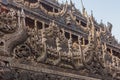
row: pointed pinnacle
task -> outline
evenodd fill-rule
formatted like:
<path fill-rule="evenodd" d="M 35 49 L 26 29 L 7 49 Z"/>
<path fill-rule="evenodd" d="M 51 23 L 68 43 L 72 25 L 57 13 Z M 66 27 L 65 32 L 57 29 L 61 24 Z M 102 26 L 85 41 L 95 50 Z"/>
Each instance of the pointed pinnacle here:
<path fill-rule="evenodd" d="M 21 9 L 21 16 L 24 17 L 25 17 L 25 14 L 23 9 Z"/>

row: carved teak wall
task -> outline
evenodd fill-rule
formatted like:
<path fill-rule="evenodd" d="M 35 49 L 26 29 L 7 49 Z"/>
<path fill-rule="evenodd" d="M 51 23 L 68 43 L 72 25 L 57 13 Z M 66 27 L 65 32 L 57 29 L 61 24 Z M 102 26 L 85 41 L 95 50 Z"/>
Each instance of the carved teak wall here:
<path fill-rule="evenodd" d="M 111 32 L 112 24 L 109 22 L 107 26 L 102 23 L 98 24 L 92 15 L 89 16 L 84 8 L 81 14 L 74 6 L 72 2 L 69 5 L 67 2 L 64 4 L 60 4 L 55 0 L 49 0 L 51 1 L 43 0 L 5 0 L 7 1 L 0 0 L 0 80 L 119 80 L 120 78 L 120 47 L 118 43 L 112 35 Z"/>

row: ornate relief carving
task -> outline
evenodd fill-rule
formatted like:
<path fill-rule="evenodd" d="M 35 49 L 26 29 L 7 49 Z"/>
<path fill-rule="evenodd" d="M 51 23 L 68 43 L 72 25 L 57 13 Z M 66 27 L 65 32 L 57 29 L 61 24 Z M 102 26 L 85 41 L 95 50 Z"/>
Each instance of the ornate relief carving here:
<path fill-rule="evenodd" d="M 16 47 L 14 50 L 15 57 L 22 58 L 27 58 L 31 56 L 32 56 L 31 49 L 27 44 L 23 44 L 21 45 Z"/>
<path fill-rule="evenodd" d="M 13 49 L 13 46 L 14 48 L 16 44 L 20 44 L 18 43 L 20 42 L 24 39 L 22 39 L 21 34 L 23 33 L 25 36 L 24 31 L 25 30 L 22 31 L 23 28 L 20 28 L 18 24 L 19 24 L 18 19 L 16 16 L 17 16 L 17 13 L 13 10 L 11 9 L 8 13 L 4 12 L 0 14 L 1 18 L 0 21 L 1 19 L 0 27 L 1 39 L 3 39 L 2 43 L 4 44 L 3 49 L 4 47 L 4 51 L 3 54 L 6 55 L 10 55 Z M 20 40 L 19 41 L 19 42 L 16 41 Z M 21 40 L 18 39 L 20 39 L 21 37 Z M 22 20 L 21 21 L 22 23 Z M 24 38 L 25 40 L 25 37 Z"/>
<path fill-rule="evenodd" d="M 46 25 L 48 25 L 48 22 L 46 22 L 40 23 L 43 24 L 38 26 L 42 27 L 42 29 L 38 29 L 37 22 L 35 23 L 35 27 L 31 28 L 25 24 L 25 14 L 23 9 L 17 13 L 15 12 L 17 11 L 11 10 L 7 12 L 0 13 L 0 55 L 10 57 L 14 60 L 14 59 L 20 61 L 25 64 L 30 63 L 31 66 L 41 65 L 41 63 L 47 64 L 47 68 L 49 64 L 56 67 L 56 66 L 60 68 L 60 67 L 64 68 L 71 69 L 76 72 L 77 69 L 79 73 L 88 76 L 92 74 L 96 76 L 103 76 L 103 80 L 104 78 L 110 76 L 108 77 L 113 78 L 118 77 L 120 64 L 120 59 L 117 57 L 113 56 L 113 53 L 108 51 L 107 48 L 107 43 L 103 42 L 101 38 L 107 37 L 106 41 L 111 40 L 109 41 L 114 41 L 114 40 L 111 35 L 111 31 L 112 25 L 108 23 L 108 27 L 104 26 L 102 28 L 101 26 L 99 30 L 96 30 L 95 23 L 93 17 L 94 16 L 86 16 L 87 22 L 87 27 L 84 28 L 85 31 L 90 31 L 85 35 L 89 37 L 88 38 L 86 37 L 84 38 L 88 40 L 88 44 L 83 46 L 82 47 L 81 40 L 82 36 L 78 35 L 74 35 L 77 36 L 78 37 L 74 40 L 73 36 L 72 38 L 73 33 L 68 30 L 66 32 L 68 32 L 68 35 L 65 35 L 65 32 L 66 29 L 59 26 L 56 21 L 52 20 L 47 28 L 46 29 Z M 77 18 L 74 14 L 74 7 L 71 7 L 72 10 L 68 10 L 69 7 L 67 2 L 65 6 L 64 6 L 62 10 L 57 13 L 47 11 L 47 9 L 43 8 L 45 7 L 37 3 L 29 3 L 29 2 L 25 0 L 16 1 L 21 3 L 21 2 L 25 1 L 25 4 L 28 4 L 31 8 L 35 8 L 40 7 L 42 11 L 46 13 L 47 15 L 56 16 L 61 16 L 65 15 L 64 18 L 66 19 L 66 23 L 69 24 L 73 23 L 74 25 L 79 25 L 82 29 L 83 28 L 80 23 L 78 24 L 76 20 Z M 38 74 L 34 74 L 28 71 L 16 70 L 11 71 L 10 69 L 8 70 L 3 70 L 9 72 L 15 76 L 10 75 L 10 79 L 14 78 L 15 79 L 20 79 L 24 80 L 29 79 L 33 79 L 34 75 L 35 77 L 37 76 L 38 78 Z M 56 79 L 56 77 L 54 76 L 49 75 L 45 74 L 46 75 L 41 74 L 43 75 L 39 75 L 40 79 Z M 7 66 L 8 68 L 9 62 L 4 61 L 0 61 L 0 66 Z M 0 79 L 4 79 L 6 75 L 5 76 L 6 72 L 2 72 L 2 78 Z M 72 22 L 73 20 L 75 24 Z M 36 65 L 32 64 L 36 63 Z M 28 62 L 26 63 L 23 62 Z M 25 76 L 23 77 L 20 76 Z"/>
<path fill-rule="evenodd" d="M 14 16 L 16 15 L 15 11 L 11 10 L 9 11 L 11 12 L 5 13 L 7 12 L 2 12 L 0 15 L 0 29 L 1 35 L 6 34 L 12 33 L 16 31 L 14 30 L 16 30 L 18 25 L 17 24 L 17 18 Z"/>

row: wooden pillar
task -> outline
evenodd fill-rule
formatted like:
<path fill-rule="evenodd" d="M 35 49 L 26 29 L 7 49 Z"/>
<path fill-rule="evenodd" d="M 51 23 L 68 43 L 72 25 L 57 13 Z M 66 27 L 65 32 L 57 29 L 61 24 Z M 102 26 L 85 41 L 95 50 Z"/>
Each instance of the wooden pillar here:
<path fill-rule="evenodd" d="M 34 26 L 37 27 L 37 20 L 34 20 Z"/>
<path fill-rule="evenodd" d="M 113 55 L 113 52 L 111 48 L 110 51 L 111 55 Z"/>
<path fill-rule="evenodd" d="M 37 31 L 37 20 L 34 20 L 34 23 L 35 31 Z"/>
<path fill-rule="evenodd" d="M 21 11 L 21 22 L 22 26 L 20 27 L 25 28 L 26 25 L 25 20 L 25 14 L 23 8 Z"/>
<path fill-rule="evenodd" d="M 72 35 L 70 31 L 70 38 L 72 41 Z"/>
<path fill-rule="evenodd" d="M 82 26 L 81 24 L 81 20 L 79 20 L 79 25 Z"/>
<path fill-rule="evenodd" d="M 52 11 L 55 13 L 55 9 L 54 7 Z"/>
<path fill-rule="evenodd" d="M 34 30 L 35 28 L 35 34 L 36 32 L 38 39 L 39 37 L 38 33 L 39 35 L 38 31 L 38 27 L 37 20 L 34 20 L 34 28 L 35 26 Z"/>
<path fill-rule="evenodd" d="M 83 46 L 85 46 L 85 40 L 86 39 L 82 38 L 83 42 Z"/>
<path fill-rule="evenodd" d="M 19 29 L 21 25 L 20 20 L 20 11 L 17 12 L 18 19 L 18 23 Z"/>
<path fill-rule="evenodd" d="M 63 27 L 62 32 L 62 36 L 66 37 L 65 36 L 65 31 Z"/>
<path fill-rule="evenodd" d="M 45 27 L 45 22 L 42 21 L 42 28 L 44 31 Z"/>
<path fill-rule="evenodd" d="M 81 25 L 81 23 L 79 19 L 78 25 L 82 26 Z"/>
<path fill-rule="evenodd" d="M 42 44 L 44 44 L 46 40 L 45 35 L 45 24 L 46 23 L 42 22 L 43 24 L 42 35 Z"/>

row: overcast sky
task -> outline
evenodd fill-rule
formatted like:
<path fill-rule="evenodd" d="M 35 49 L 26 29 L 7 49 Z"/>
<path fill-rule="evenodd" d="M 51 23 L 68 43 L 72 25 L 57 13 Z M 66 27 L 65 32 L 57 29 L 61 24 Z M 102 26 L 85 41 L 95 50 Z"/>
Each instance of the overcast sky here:
<path fill-rule="evenodd" d="M 99 22 L 102 20 L 103 20 L 103 23 L 106 24 L 108 23 L 106 22 L 109 22 L 113 24 L 112 34 L 114 35 L 116 39 L 120 42 L 120 0 L 83 0 L 83 3 L 89 15 L 90 14 L 92 9 L 93 13 L 93 14 L 96 20 Z M 82 10 L 81 4 L 81 0 L 73 0 L 71 1 L 75 4 L 76 8 L 79 8 L 77 9 Z M 60 2 L 64 1 L 63 2 L 67 1 L 65 0 L 58 0 Z M 66 0 L 69 1 L 71 0 Z"/>

